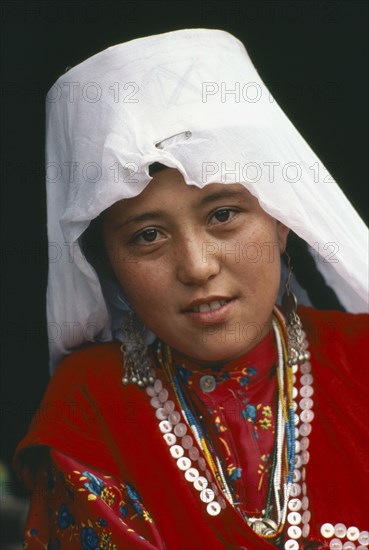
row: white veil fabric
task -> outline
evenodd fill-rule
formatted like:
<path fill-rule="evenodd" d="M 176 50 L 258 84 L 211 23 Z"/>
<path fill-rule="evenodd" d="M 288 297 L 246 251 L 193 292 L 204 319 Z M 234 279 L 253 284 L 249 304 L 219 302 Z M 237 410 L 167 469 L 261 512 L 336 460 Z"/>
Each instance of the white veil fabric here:
<path fill-rule="evenodd" d="M 49 255 L 47 299 L 47 319 L 51 373 L 66 354 L 88 341 L 110 341 L 117 337 L 120 322 L 129 305 L 112 281 L 105 281 L 105 292 L 96 271 L 85 257 L 81 247 L 81 237 L 92 220 L 117 201 L 138 195 L 151 180 L 148 167 L 156 162 L 178 169 L 187 183 L 201 188 L 210 183 L 241 183 L 256 197 L 265 211 L 282 222 L 308 243 L 317 268 L 349 312 L 368 311 L 368 234 L 366 226 L 322 163 L 283 112 L 264 84 L 240 41 L 226 31 L 209 29 L 184 29 L 134 40 L 108 48 L 71 69 L 58 79 L 47 94 L 46 164 Z M 109 293 L 121 313 L 121 318 L 113 316 L 106 297 Z M 151 342 L 153 335 L 146 332 L 146 340 Z"/>

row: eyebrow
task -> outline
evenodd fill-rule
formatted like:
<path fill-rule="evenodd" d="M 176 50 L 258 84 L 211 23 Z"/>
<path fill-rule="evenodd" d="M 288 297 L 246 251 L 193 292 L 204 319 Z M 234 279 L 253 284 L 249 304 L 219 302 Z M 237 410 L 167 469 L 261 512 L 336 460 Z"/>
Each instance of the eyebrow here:
<path fill-rule="evenodd" d="M 221 199 L 230 199 L 245 198 L 244 190 L 239 190 L 223 189 L 225 190 L 218 191 L 204 197 L 198 202 L 202 206 L 206 205 Z"/>
<path fill-rule="evenodd" d="M 157 210 L 155 211 L 149 211 L 138 215 L 134 215 L 127 218 L 123 221 L 114 226 L 114 231 L 131 224 L 134 223 L 146 222 L 144 221 L 159 219 L 165 216 L 165 212 L 161 210 Z"/>
<path fill-rule="evenodd" d="M 155 210 L 153 211 L 147 211 L 141 214 L 131 216 L 127 218 L 123 221 L 114 226 L 114 231 L 133 223 L 138 223 L 147 221 L 154 220 L 162 219 L 167 213 L 163 210 Z M 230 199 L 245 198 L 243 190 L 239 191 L 226 189 L 202 197 L 198 203 L 200 207 L 205 206 L 222 199 Z"/>

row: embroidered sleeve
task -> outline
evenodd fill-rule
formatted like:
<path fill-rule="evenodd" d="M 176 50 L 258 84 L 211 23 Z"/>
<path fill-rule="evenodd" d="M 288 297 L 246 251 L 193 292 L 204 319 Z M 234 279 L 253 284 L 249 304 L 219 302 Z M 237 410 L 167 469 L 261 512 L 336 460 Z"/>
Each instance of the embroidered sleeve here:
<path fill-rule="evenodd" d="M 153 520 L 149 513 L 145 508 L 137 491 L 129 482 L 118 480 L 99 471 L 83 465 L 71 458 L 55 450 L 51 450 L 38 472 L 36 483 L 32 496 L 25 532 L 24 548 L 30 549 L 59 550 L 69 549 L 100 550 L 119 550 L 123 548 L 135 550 L 163 549 L 164 545 Z"/>

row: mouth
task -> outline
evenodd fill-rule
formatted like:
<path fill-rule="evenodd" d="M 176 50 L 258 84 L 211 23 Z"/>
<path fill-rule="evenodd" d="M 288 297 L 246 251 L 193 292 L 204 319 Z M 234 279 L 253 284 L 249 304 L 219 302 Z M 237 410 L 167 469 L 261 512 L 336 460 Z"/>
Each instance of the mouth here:
<path fill-rule="evenodd" d="M 227 318 L 236 299 L 235 297 L 224 297 L 219 296 L 215 297 L 210 297 L 198 300 L 195 300 L 188 305 L 182 312 L 193 320 L 200 323 L 211 323 L 222 322 Z"/>
<path fill-rule="evenodd" d="M 210 325 L 218 325 L 227 321 L 234 311 L 234 308 L 237 301 L 237 297 L 227 298 L 224 296 L 211 296 L 191 302 L 182 312 L 192 322 L 199 326 Z"/>
<path fill-rule="evenodd" d="M 196 305 L 191 308 L 187 309 L 186 312 L 197 312 L 195 313 L 202 312 L 200 313 L 216 310 L 220 308 L 226 304 L 231 300 L 229 299 L 222 299 L 220 300 L 213 300 L 209 302 L 203 303 Z"/>

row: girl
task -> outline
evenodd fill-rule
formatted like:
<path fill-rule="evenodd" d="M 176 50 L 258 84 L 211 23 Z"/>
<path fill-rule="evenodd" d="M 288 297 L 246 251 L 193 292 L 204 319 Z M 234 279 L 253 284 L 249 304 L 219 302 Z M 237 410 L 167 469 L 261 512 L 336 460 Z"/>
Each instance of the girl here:
<path fill-rule="evenodd" d="M 49 243 L 59 253 L 50 257 L 47 301 L 52 380 L 28 433 L 17 449 L 15 465 L 33 493 L 25 533 L 26 548 L 174 549 L 360 548 L 367 547 L 367 447 L 366 412 L 367 314 L 365 225 L 312 151 L 275 102 L 253 66 L 241 42 L 220 30 L 186 29 L 131 41 L 105 50 L 65 73 L 50 90 L 47 100 L 47 175 Z M 311 295 L 292 276 L 289 254 L 281 277 L 281 258 L 291 231 L 302 248 L 292 259 L 296 271 L 306 255 L 305 280 L 320 272 L 339 311 L 319 311 L 311 306 Z"/>

